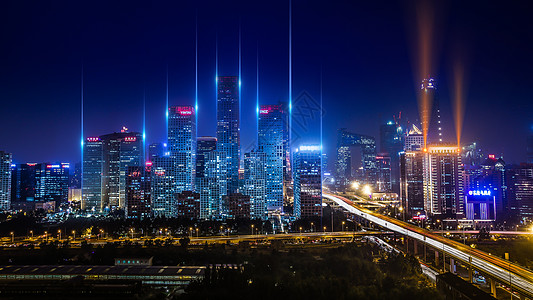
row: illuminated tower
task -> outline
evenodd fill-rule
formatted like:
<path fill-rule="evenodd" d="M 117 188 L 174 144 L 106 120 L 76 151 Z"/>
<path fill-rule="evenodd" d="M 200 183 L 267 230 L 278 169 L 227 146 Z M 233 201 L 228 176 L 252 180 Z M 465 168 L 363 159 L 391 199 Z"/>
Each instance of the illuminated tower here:
<path fill-rule="evenodd" d="M 0 151 L 0 210 L 10 210 L 11 190 L 11 169 L 12 157 L 11 153 L 3 152 L 5 151 Z"/>
<path fill-rule="evenodd" d="M 411 216 L 421 215 L 424 211 L 424 177 L 423 164 L 424 152 L 420 151 L 405 151 L 400 154 L 400 197 L 401 205 L 406 212 Z"/>
<path fill-rule="evenodd" d="M 252 218 L 260 218 L 262 219 L 267 217 L 267 197 L 268 193 L 267 188 L 267 157 L 264 152 L 256 151 L 252 151 L 245 154 L 244 161 L 244 194 L 250 196 L 250 213 Z"/>
<path fill-rule="evenodd" d="M 421 96 L 423 100 L 427 101 L 428 105 L 423 106 L 422 113 L 422 124 L 423 130 L 427 127 L 427 144 L 435 144 L 442 143 L 443 139 L 442 131 L 441 116 L 440 108 L 438 99 L 437 94 L 437 88 L 436 83 L 434 79 L 430 77 L 422 80 L 421 87 Z"/>
<path fill-rule="evenodd" d="M 101 208 L 102 194 L 102 187 L 103 153 L 103 141 L 98 137 L 88 137 L 84 143 L 83 152 L 83 157 L 82 196 L 81 208 L 90 211 L 100 212 Z"/>
<path fill-rule="evenodd" d="M 459 150 L 456 146 L 429 146 L 424 154 L 423 170 L 424 178 L 424 207 L 427 214 L 436 216 L 445 219 L 458 219 L 464 217 L 464 171 Z"/>
<path fill-rule="evenodd" d="M 284 134 L 283 111 L 281 105 L 261 105 L 259 112 L 258 129 L 258 144 L 259 152 L 265 153 L 266 173 L 266 200 L 267 210 L 281 212 L 283 207 L 283 184 Z"/>
<path fill-rule="evenodd" d="M 390 161 L 389 168 L 390 166 L 390 178 L 389 183 L 390 187 L 386 190 L 380 190 L 382 191 L 393 192 L 399 194 L 399 179 L 400 175 L 399 168 L 399 155 L 403 148 L 403 131 L 401 127 L 394 122 L 390 121 L 380 126 L 380 138 L 381 152 L 389 155 Z M 380 156 L 386 156 L 385 154 Z"/>
<path fill-rule="evenodd" d="M 238 76 L 226 76 L 224 77 L 217 77 L 217 128 L 216 132 L 217 142 L 217 150 L 226 153 L 227 157 L 228 185 L 228 193 L 238 192 L 238 184 L 240 160 L 240 118 L 239 114 L 240 106 L 239 100 L 240 81 Z"/>
<path fill-rule="evenodd" d="M 296 218 L 309 217 L 322 217 L 322 198 L 321 165 L 321 150 L 320 146 L 300 146 L 294 154 L 294 163 L 293 167 L 294 171 L 294 214 Z"/>
<path fill-rule="evenodd" d="M 169 108 L 168 137 L 168 149 L 170 156 L 176 159 L 177 167 L 185 171 L 175 173 L 177 183 L 176 188 L 176 194 L 185 191 L 193 191 L 196 171 L 196 148 L 197 144 L 196 135 L 196 120 L 194 106 L 173 106 Z"/>
<path fill-rule="evenodd" d="M 147 162 L 145 166 L 134 166 L 128 167 L 126 182 L 126 207 L 125 214 L 127 218 L 131 218 L 140 219 L 148 217 L 151 215 L 151 172 L 152 162 Z"/>

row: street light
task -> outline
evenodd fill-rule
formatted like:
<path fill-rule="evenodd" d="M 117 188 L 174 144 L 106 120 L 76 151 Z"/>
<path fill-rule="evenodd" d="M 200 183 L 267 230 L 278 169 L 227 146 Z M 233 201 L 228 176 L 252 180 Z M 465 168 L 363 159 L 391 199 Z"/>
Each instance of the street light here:
<path fill-rule="evenodd" d="M 34 235 L 33 237 L 33 230 L 30 230 L 31 237 L 33 240 Z"/>
<path fill-rule="evenodd" d="M 360 184 L 358 183 L 360 182 L 353 182 L 352 184 L 352 188 L 355 190 L 359 189 Z"/>
<path fill-rule="evenodd" d="M 132 240 L 134 237 L 134 229 L 132 228 L 130 228 L 131 238 Z"/>
<path fill-rule="evenodd" d="M 326 230 L 326 226 L 323 227 L 324 232 L 324 234 Z"/>
<path fill-rule="evenodd" d="M 10 232 L 12 240 L 12 243 L 14 243 L 14 232 Z"/>
<path fill-rule="evenodd" d="M 302 231 L 302 227 L 299 227 L 300 233 L 301 235 Z"/>
<path fill-rule="evenodd" d="M 314 232 L 314 224 L 315 223 L 311 222 L 311 231 Z M 533 227 L 532 230 L 533 232 Z"/>
<path fill-rule="evenodd" d="M 59 228 L 58 232 L 59 238 L 59 242 L 61 239 L 61 231 Z"/>
<path fill-rule="evenodd" d="M 196 228 L 197 238 L 199 237 L 199 228 Z"/>
<path fill-rule="evenodd" d="M 74 230 L 72 230 L 73 238 L 75 241 L 76 237 L 76 231 Z"/>
<path fill-rule="evenodd" d="M 192 236 L 193 228 L 192 227 L 189 228 L 190 232 L 190 237 L 192 240 Z"/>
<path fill-rule="evenodd" d="M 342 221 L 342 230 L 344 233 L 344 227 L 345 221 Z"/>
<path fill-rule="evenodd" d="M 369 185 L 365 185 L 363 191 L 364 194 L 370 196 L 372 193 L 371 187 Z"/>
<path fill-rule="evenodd" d="M 251 228 L 251 232 L 253 233 L 251 233 L 253 236 L 254 232 L 254 226 L 252 223 Z"/>
<path fill-rule="evenodd" d="M 46 231 L 44 232 L 46 241 L 47 243 L 48 233 L 47 231 Z"/>

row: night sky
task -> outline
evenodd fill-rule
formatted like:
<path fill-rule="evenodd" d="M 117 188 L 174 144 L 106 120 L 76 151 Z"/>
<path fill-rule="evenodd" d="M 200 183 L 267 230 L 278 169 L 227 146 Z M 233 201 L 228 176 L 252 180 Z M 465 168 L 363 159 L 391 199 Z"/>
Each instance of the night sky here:
<path fill-rule="evenodd" d="M 287 1 L 174 1 L 170 2 L 98 1 L 3 1 L 0 5 L 0 149 L 14 153 L 14 162 L 80 161 L 80 78 L 83 64 L 85 94 L 85 137 L 118 131 L 124 125 L 134 131 L 142 131 L 143 96 L 146 100 L 147 143 L 164 141 L 165 83 L 167 65 L 169 76 L 169 101 L 170 105 L 195 104 L 195 28 L 198 23 L 199 135 L 215 135 L 215 52 L 218 43 L 218 75 L 238 75 L 239 27 L 242 39 L 242 75 L 241 142 L 243 150 L 249 150 L 256 140 L 256 66 L 259 61 L 259 103 L 271 104 L 288 98 L 289 5 Z M 379 136 L 379 125 L 401 111 L 404 120 L 417 121 L 419 117 L 416 96 L 420 79 L 416 77 L 416 1 L 312 1 L 292 0 L 293 90 L 297 124 L 294 145 L 320 142 L 318 109 L 322 76 L 323 122 L 324 149 L 334 158 L 337 129 L 344 126 L 357 133 Z M 437 81 L 445 134 L 451 143 L 455 142 L 455 131 L 451 106 L 452 62 L 461 56 L 466 72 L 466 109 L 462 142 L 478 141 L 487 154 L 504 155 L 505 161 L 517 163 L 525 160 L 526 137 L 533 129 L 533 24 L 527 2 L 449 1 L 445 6 L 435 7 L 439 20 L 434 31 L 435 43 L 433 75 Z"/>

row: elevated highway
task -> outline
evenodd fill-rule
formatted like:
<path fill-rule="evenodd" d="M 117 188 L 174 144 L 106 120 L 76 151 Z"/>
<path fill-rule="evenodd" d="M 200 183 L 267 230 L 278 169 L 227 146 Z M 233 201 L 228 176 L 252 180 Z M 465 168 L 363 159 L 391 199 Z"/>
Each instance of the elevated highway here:
<path fill-rule="evenodd" d="M 358 216 L 374 223 L 388 230 L 399 233 L 415 240 L 417 240 L 443 252 L 447 255 L 452 257 L 477 270 L 488 275 L 523 295 L 533 300 L 533 272 L 521 266 L 500 258 L 462 244 L 438 235 L 414 225 L 389 217 L 381 215 L 366 209 L 359 207 L 350 200 L 346 198 L 329 193 L 324 193 L 323 197 L 333 201 L 346 210 Z"/>

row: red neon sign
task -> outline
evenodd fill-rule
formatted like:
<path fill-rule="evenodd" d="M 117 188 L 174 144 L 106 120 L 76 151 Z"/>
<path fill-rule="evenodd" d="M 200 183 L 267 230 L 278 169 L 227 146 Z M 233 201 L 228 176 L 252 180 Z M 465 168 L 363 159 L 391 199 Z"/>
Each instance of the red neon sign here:
<path fill-rule="evenodd" d="M 87 140 L 89 142 L 94 142 L 99 141 L 99 137 L 88 137 Z"/>
<path fill-rule="evenodd" d="M 174 111 L 180 115 L 185 116 L 192 115 L 194 114 L 194 110 L 193 107 L 189 106 L 176 106 L 178 107 L 173 107 Z"/>
<path fill-rule="evenodd" d="M 134 142 L 136 141 L 136 137 L 126 137 L 125 136 L 124 141 L 129 142 Z"/>

